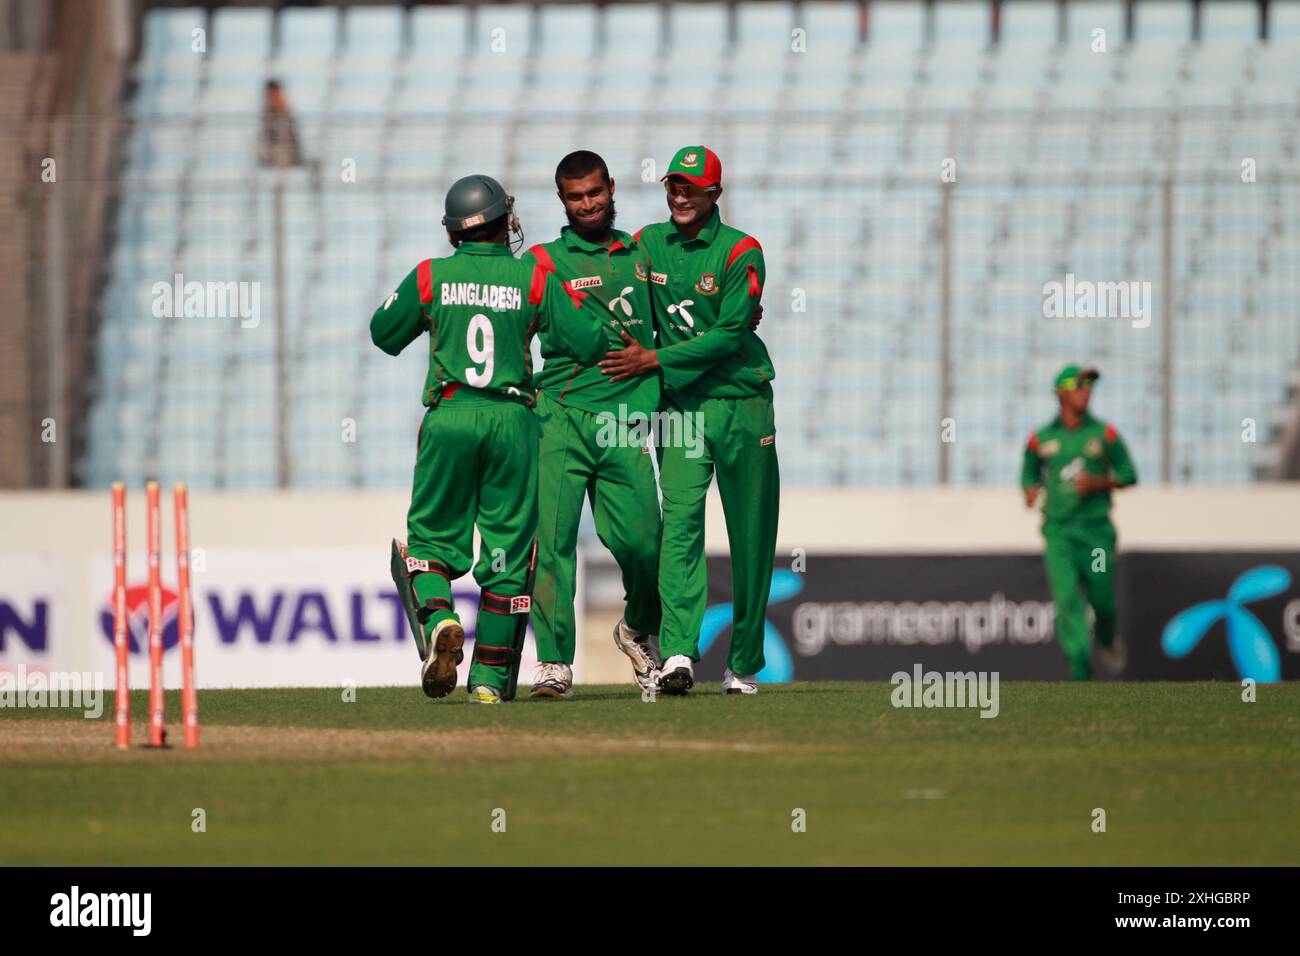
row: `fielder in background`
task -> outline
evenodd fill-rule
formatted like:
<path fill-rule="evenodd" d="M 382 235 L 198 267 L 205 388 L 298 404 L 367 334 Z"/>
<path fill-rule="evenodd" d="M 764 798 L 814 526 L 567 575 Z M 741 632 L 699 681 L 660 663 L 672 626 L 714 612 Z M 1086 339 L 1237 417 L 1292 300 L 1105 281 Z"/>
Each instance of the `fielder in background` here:
<path fill-rule="evenodd" d="M 1073 680 L 1089 680 L 1092 674 L 1092 650 L 1086 608 L 1093 607 L 1096 638 L 1103 663 L 1114 673 L 1124 667 L 1124 646 L 1116 630 L 1116 605 L 1113 586 L 1116 531 L 1110 519 L 1111 491 L 1136 484 L 1136 470 L 1123 440 L 1113 426 L 1091 415 L 1088 409 L 1093 385 L 1101 375 L 1094 369 L 1068 366 L 1054 380 L 1060 411 L 1054 420 L 1030 435 L 1024 455 L 1021 481 L 1026 507 L 1033 508 L 1040 490 L 1046 489 L 1042 530 L 1046 541 L 1045 563 L 1056 611 L 1055 630 Z"/>
<path fill-rule="evenodd" d="M 531 697 L 572 698 L 575 629 L 576 549 L 584 498 L 589 498 L 597 534 L 621 568 L 626 611 L 614 628 L 614 642 L 632 663 L 635 681 L 647 692 L 657 686 L 659 662 L 651 638 L 660 628 L 658 569 L 661 521 L 648 429 L 634 427 L 639 418 L 648 426 L 661 398 L 658 380 L 648 375 L 615 382 L 556 339 L 543 351 L 544 367 L 534 376 L 540 437 L 538 493 L 542 505 L 538 534 L 538 560 L 532 615 L 539 665 Z M 555 170 L 556 189 L 569 223 L 555 240 L 529 248 L 522 260 L 560 278 L 581 296 L 583 314 L 563 320 L 604 324 L 608 349 L 620 345 L 622 331 L 647 348 L 654 346 L 647 257 L 630 235 L 615 229 L 615 185 L 601 156 L 585 150 L 565 155 Z"/>
<path fill-rule="evenodd" d="M 660 440 L 659 455 L 664 527 L 660 563 L 662 690 L 668 694 L 685 694 L 694 684 L 693 663 L 699 660 L 698 643 L 707 600 L 707 568 L 703 549 L 706 495 L 715 473 L 728 531 L 733 577 L 733 630 L 722 686 L 725 693 L 757 694 L 756 674 L 763 669 L 764 624 L 773 566 L 779 507 L 779 476 L 775 439 L 772 380 L 775 372 L 764 344 L 750 327 L 765 282 L 765 263 L 758 240 L 722 223 L 717 205 L 723 191 L 720 159 L 704 146 L 688 146 L 675 153 L 664 178 L 670 221 L 646 226 L 635 238 L 650 256 L 652 292 L 658 322 L 659 348 L 650 350 L 624 333 L 624 349 L 607 354 L 601 368 L 615 380 L 646 374 L 658 376 L 664 391 L 662 411 L 683 424 L 663 430 L 682 437 L 699 427 L 703 442 Z"/>
<path fill-rule="evenodd" d="M 468 690 L 474 703 L 496 703 L 511 696 L 518 665 L 518 651 L 529 608 L 528 580 L 537 523 L 536 479 L 538 434 L 532 408 L 530 339 L 536 331 L 549 350 L 562 348 L 591 362 L 607 347 L 603 329 L 579 309 L 578 298 L 542 269 L 513 258 L 509 237 L 523 239 L 511 198 L 494 178 L 475 174 L 456 181 L 446 195 L 443 223 L 455 253 L 447 258 L 422 260 L 371 317 L 372 342 L 392 356 L 429 331 L 429 365 L 423 392 L 425 414 L 419 430 L 404 565 L 398 587 L 422 657 L 422 687 L 429 697 L 444 697 L 455 688 L 465 634 L 452 602 L 451 581 L 471 569 L 474 525 L 481 536 L 480 555 L 472 570 L 482 590 Z"/>

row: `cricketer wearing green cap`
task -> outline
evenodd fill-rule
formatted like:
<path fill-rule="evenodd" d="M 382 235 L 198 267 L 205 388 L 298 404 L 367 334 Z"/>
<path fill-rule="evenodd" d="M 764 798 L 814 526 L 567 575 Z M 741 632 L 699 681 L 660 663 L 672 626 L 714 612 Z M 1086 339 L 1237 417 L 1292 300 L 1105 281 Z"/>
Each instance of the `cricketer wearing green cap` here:
<path fill-rule="evenodd" d="M 779 490 L 772 389 L 773 367 L 764 344 L 751 328 L 751 318 L 761 298 L 766 271 L 759 241 L 721 221 L 717 204 L 723 192 L 720 159 L 705 146 L 688 146 L 676 152 L 663 178 L 670 220 L 646 226 L 635 238 L 650 257 L 650 287 L 657 321 L 658 349 L 649 349 L 624 333 L 625 349 L 610 352 L 600 366 L 615 382 L 632 375 L 653 374 L 663 383 L 663 412 L 678 419 L 682 436 L 690 422 L 703 433 L 702 443 L 659 440 L 660 484 L 663 500 L 663 536 L 659 567 L 659 588 L 663 618 L 660 634 L 661 688 L 666 694 L 685 694 L 694 684 L 693 670 L 707 598 L 704 529 L 706 493 L 716 474 L 728 532 L 733 576 L 733 629 L 722 689 L 728 693 L 757 693 L 756 675 L 764 666 L 763 641 L 778 522 Z"/>
<path fill-rule="evenodd" d="M 536 332 L 548 350 L 562 350 L 592 362 L 608 347 L 601 325 L 579 308 L 578 296 L 539 266 L 515 260 L 507 243 L 510 232 L 521 236 L 511 198 L 493 178 L 476 174 L 457 181 L 446 195 L 443 223 L 455 254 L 420 261 L 374 313 L 369 328 L 374 344 L 393 356 L 428 332 L 429 365 L 421 396 L 427 410 L 419 429 L 405 552 L 394 542 L 394 576 L 422 657 L 421 684 L 430 697 L 444 697 L 455 688 L 465 635 L 452 598 L 450 582 L 471 569 L 476 524 L 482 541 L 473 574 L 482 589 L 468 689 L 473 702 L 491 704 L 512 697 L 524 624 L 529 610 L 528 578 L 538 517 L 536 491 L 538 434 L 532 406 L 530 339 Z"/>
<path fill-rule="evenodd" d="M 1021 482 L 1027 507 L 1033 507 L 1041 489 L 1046 491 L 1042 530 L 1046 541 L 1045 563 L 1056 611 L 1056 635 L 1068 662 L 1072 680 L 1091 679 L 1091 645 L 1087 615 L 1088 605 L 1093 609 L 1096 638 L 1103 659 L 1113 671 L 1123 667 L 1123 646 L 1116 632 L 1116 608 L 1113 585 L 1116 532 L 1110 519 L 1111 491 L 1137 483 L 1136 470 L 1126 446 L 1115 427 L 1091 415 L 1088 410 L 1093 385 L 1101 376 L 1095 369 L 1072 366 L 1065 367 L 1053 382 L 1061 409 L 1053 421 L 1030 435 L 1024 455 Z"/>

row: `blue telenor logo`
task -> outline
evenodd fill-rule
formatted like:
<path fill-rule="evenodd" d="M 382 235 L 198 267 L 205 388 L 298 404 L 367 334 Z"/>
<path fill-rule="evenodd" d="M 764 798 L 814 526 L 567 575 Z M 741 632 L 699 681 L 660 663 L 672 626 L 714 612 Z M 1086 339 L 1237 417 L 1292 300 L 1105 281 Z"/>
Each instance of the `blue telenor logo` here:
<path fill-rule="evenodd" d="M 1239 576 L 1233 583 L 1225 599 L 1196 604 L 1174 616 L 1165 627 L 1162 637 L 1162 646 L 1167 655 L 1174 658 L 1184 657 L 1194 649 L 1208 630 L 1221 619 L 1226 620 L 1230 656 L 1240 676 L 1260 682 L 1272 682 L 1281 680 L 1281 666 L 1279 653 L 1270 633 L 1260 620 L 1242 605 L 1267 598 L 1283 592 L 1291 585 L 1291 574 L 1280 566 L 1266 565 L 1250 569 Z"/>
<path fill-rule="evenodd" d="M 766 665 L 756 676 L 759 682 L 775 683 L 791 681 L 794 675 L 793 660 L 779 631 L 771 622 L 765 620 L 763 651 Z M 702 623 L 698 652 L 702 658 L 721 633 L 732 626 L 734 615 L 732 602 L 709 607 L 706 611 Z M 802 590 L 803 582 L 801 575 L 789 570 L 778 570 L 773 573 L 769 593 L 769 604 L 779 603 L 796 595 Z"/>

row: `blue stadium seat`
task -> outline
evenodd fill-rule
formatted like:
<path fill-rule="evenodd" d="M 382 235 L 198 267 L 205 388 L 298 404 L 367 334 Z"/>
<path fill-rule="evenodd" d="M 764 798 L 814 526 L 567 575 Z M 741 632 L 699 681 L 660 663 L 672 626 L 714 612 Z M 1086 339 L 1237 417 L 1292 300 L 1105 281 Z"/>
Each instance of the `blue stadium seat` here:
<path fill-rule="evenodd" d="M 793 5 L 783 0 L 741 0 L 735 6 L 736 46 L 735 53 L 738 58 L 743 55 L 784 54 L 791 51 L 791 30 L 795 27 Z"/>
<path fill-rule="evenodd" d="M 490 55 L 496 58 L 490 61 L 482 59 L 483 63 L 503 63 L 525 57 L 533 50 L 533 32 L 534 26 L 533 7 L 522 4 L 496 4 L 474 6 L 472 32 L 473 52 L 481 58 Z"/>
<path fill-rule="evenodd" d="M 923 44 L 925 37 L 924 7 L 918 4 L 888 0 L 870 3 L 868 10 L 867 41 L 872 49 L 885 48 L 908 50 L 919 48 Z"/>
<path fill-rule="evenodd" d="M 544 5 L 539 12 L 539 53 L 568 60 L 580 60 L 596 53 L 598 18 L 597 10 L 592 5 L 569 3 Z"/>
<path fill-rule="evenodd" d="M 1215 46 L 1246 46 L 1259 42 L 1259 10 L 1255 3 L 1226 2 L 1222 0 L 1209 0 L 1202 5 L 1201 22 L 1202 45 L 1209 37 Z"/>
<path fill-rule="evenodd" d="M 1107 52 L 1112 52 L 1121 49 L 1125 42 L 1122 4 L 1117 0 L 1072 0 L 1067 5 L 1067 25 L 1066 42 L 1072 50 L 1091 49 L 1093 31 L 1099 28 L 1105 31 Z"/>
<path fill-rule="evenodd" d="M 1280 46 L 1294 43 L 1300 39 L 1300 0 L 1274 0 L 1269 5 L 1269 43 Z"/>
<path fill-rule="evenodd" d="M 279 12 L 280 37 L 277 58 L 290 57 L 299 58 L 326 59 L 334 55 L 338 45 L 340 16 L 336 8 L 310 8 L 288 7 Z"/>
<path fill-rule="evenodd" d="M 601 29 L 600 49 L 607 62 L 620 64 L 632 61 L 648 60 L 660 53 L 665 24 L 660 3 L 633 2 L 607 5 L 603 8 L 603 21 Z"/>
<path fill-rule="evenodd" d="M 717 2 L 701 2 L 684 4 L 671 4 L 669 11 L 670 38 L 669 51 L 674 57 L 725 52 L 729 46 L 727 5 Z"/>
<path fill-rule="evenodd" d="M 146 59 L 154 60 L 192 52 L 193 30 L 207 28 L 207 16 L 204 10 L 196 8 L 152 9 L 146 13 L 144 23 L 143 53 Z"/>
<path fill-rule="evenodd" d="M 1191 5 L 1181 0 L 1152 0 L 1135 6 L 1135 42 L 1140 51 L 1139 55 L 1144 55 L 1149 48 L 1157 46 L 1183 47 L 1191 42 Z"/>
<path fill-rule="evenodd" d="M 264 8 L 245 9 L 230 7 L 221 7 L 213 12 L 213 31 L 208 54 L 214 59 L 250 64 L 261 64 L 269 57 L 272 37 L 272 11 Z"/>
<path fill-rule="evenodd" d="M 797 25 L 805 28 L 809 55 L 815 58 L 832 51 L 851 51 L 858 48 L 860 35 L 860 8 L 857 3 L 846 0 L 805 0 L 797 10 Z"/>
<path fill-rule="evenodd" d="M 1056 44 L 1058 40 L 1058 8 L 1053 4 L 1040 2 L 1036 0 L 1008 0 L 1002 7 L 1000 30 L 1000 44 L 1010 49 L 1045 49 Z"/>
<path fill-rule="evenodd" d="M 443 62 L 457 60 L 470 46 L 470 19 L 467 6 L 448 5 L 432 7 L 421 6 L 412 11 L 412 40 L 409 50 L 410 55 L 423 61 L 432 60 Z"/>
<path fill-rule="evenodd" d="M 345 50 L 349 56 L 360 55 L 373 60 L 397 60 L 403 49 L 404 11 L 396 7 L 375 7 L 351 6 L 346 8 L 343 26 Z"/>
<path fill-rule="evenodd" d="M 945 54 L 952 50 L 984 49 L 990 43 L 990 29 L 991 7 L 985 2 L 958 2 L 954 0 L 940 0 L 934 7 L 934 45 L 943 49 Z"/>

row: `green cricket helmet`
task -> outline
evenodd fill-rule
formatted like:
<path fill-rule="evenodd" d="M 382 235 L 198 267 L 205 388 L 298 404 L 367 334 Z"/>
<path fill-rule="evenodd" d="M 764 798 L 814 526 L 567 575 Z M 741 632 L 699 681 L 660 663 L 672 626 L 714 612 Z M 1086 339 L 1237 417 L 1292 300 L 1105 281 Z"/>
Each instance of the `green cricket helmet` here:
<path fill-rule="evenodd" d="M 508 216 L 508 225 L 511 235 L 510 248 L 514 251 L 521 247 L 524 241 L 522 228 L 514 212 L 514 197 L 509 195 L 497 180 L 485 175 L 475 174 L 458 179 L 447 192 L 444 204 L 445 214 L 441 222 L 450 233 L 457 233 L 483 225 L 504 216 Z M 458 240 L 452 238 L 453 246 L 458 245 Z"/>

